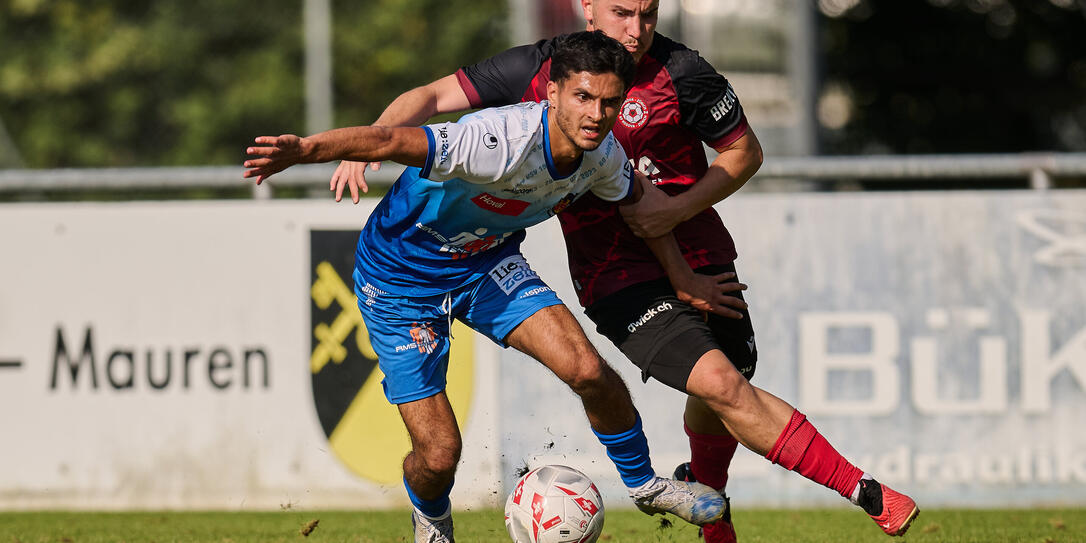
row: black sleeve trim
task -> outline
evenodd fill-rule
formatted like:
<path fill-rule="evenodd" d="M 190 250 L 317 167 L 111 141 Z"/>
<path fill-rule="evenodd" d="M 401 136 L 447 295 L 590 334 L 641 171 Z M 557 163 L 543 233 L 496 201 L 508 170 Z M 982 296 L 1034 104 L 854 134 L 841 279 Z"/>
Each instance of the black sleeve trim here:
<path fill-rule="evenodd" d="M 742 125 L 745 117 L 741 106 L 733 88 L 725 77 L 719 73 L 695 51 L 686 49 L 673 53 L 669 67 L 678 98 L 681 118 L 680 122 L 706 142 L 714 142 L 726 137 Z"/>
<path fill-rule="evenodd" d="M 536 43 L 512 48 L 473 65 L 462 67 L 460 71 L 473 88 L 475 96 L 468 92 L 469 100 L 477 97 L 478 103 L 472 102 L 472 107 L 491 107 L 519 103 L 544 61 L 551 57 L 556 39 L 542 40 Z M 463 79 L 460 86 L 464 86 Z"/>

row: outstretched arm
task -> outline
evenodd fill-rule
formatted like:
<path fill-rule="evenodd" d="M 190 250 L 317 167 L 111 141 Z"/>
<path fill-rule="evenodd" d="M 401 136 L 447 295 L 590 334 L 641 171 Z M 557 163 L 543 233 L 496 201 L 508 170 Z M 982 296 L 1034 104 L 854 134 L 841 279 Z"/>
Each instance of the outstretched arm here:
<path fill-rule="evenodd" d="M 429 151 L 428 139 L 423 128 L 415 128 L 371 126 L 335 129 L 303 138 L 295 135 L 261 136 L 255 139 L 256 146 L 247 147 L 246 154 L 256 157 L 243 162 L 244 167 L 249 169 L 242 175 L 247 178 L 257 177 L 257 185 L 272 175 L 298 163 L 315 163 L 346 159 L 364 161 L 391 160 L 410 166 L 423 166 Z"/>
<path fill-rule="evenodd" d="M 392 127 L 419 126 L 435 115 L 466 110 L 470 108 L 470 102 L 453 73 L 427 85 L 416 88 L 399 95 L 385 110 L 373 125 Z M 359 200 L 359 190 L 364 193 L 369 191 L 365 179 L 366 166 L 370 166 L 375 171 L 379 169 L 381 162 L 344 160 L 337 168 L 330 181 L 330 190 L 335 191 L 336 202 L 341 201 L 345 186 L 349 189 L 352 201 L 357 204 Z"/>

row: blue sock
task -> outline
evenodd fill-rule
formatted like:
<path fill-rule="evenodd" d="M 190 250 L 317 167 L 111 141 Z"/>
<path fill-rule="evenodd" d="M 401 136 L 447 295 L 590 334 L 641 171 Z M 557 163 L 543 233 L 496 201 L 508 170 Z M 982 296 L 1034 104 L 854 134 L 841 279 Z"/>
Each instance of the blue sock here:
<path fill-rule="evenodd" d="M 452 487 L 452 483 L 447 487 L 440 497 L 432 500 L 422 499 L 416 495 L 404 477 L 403 482 L 411 502 L 417 509 L 427 516 L 433 518 L 437 518 L 444 514 L 449 508 L 451 503 L 449 497 Z"/>
<path fill-rule="evenodd" d="M 607 455 L 614 463 L 625 485 L 629 488 L 634 488 L 642 485 L 652 480 L 656 475 L 651 465 L 647 440 L 642 428 L 642 422 L 640 416 L 635 412 L 636 419 L 633 427 L 628 430 L 618 434 L 608 435 L 593 431 L 602 444 L 606 447 Z"/>

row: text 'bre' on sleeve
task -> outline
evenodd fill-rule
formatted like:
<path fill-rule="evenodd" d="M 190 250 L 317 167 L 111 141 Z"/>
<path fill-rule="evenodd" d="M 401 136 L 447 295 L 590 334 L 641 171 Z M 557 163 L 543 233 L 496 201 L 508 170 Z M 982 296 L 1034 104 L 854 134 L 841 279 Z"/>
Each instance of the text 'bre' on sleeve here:
<path fill-rule="evenodd" d="M 674 66 L 672 75 L 680 107 L 681 123 L 694 133 L 703 141 L 716 148 L 730 143 L 745 133 L 747 126 L 742 107 L 734 90 L 729 81 L 696 52 L 687 49 L 676 53 L 673 60 Z"/>

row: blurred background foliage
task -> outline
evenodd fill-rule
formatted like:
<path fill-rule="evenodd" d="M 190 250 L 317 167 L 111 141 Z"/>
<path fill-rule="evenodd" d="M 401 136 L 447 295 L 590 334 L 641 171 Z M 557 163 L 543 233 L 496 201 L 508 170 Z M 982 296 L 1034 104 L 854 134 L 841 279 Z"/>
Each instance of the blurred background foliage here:
<path fill-rule="evenodd" d="M 256 134 L 306 133 L 303 4 L 302 0 L 153 2 L 128 0 L 0 0 L 0 167 L 34 168 L 240 164 L 244 144 Z M 786 0 L 813 3 L 818 13 L 818 153 L 825 154 L 1086 151 L 1086 0 Z M 509 0 L 332 0 L 334 121 L 339 126 L 372 123 L 386 104 L 403 91 L 453 72 L 457 68 L 509 46 Z M 740 94 L 752 106 L 758 96 Z M 734 72 L 735 66 L 717 65 L 721 71 Z"/>
<path fill-rule="evenodd" d="M 338 126 L 366 124 L 375 120 L 389 103 L 402 92 L 452 73 L 458 68 L 504 50 L 509 46 L 508 0 L 367 0 L 363 1 L 334 1 L 332 5 L 334 16 L 334 86 L 335 118 Z"/>
<path fill-rule="evenodd" d="M 304 133 L 305 115 L 302 1 L 268 0 L 258 3 L 235 0 L 196 0 L 184 2 L 41 0 L 0 0 L 0 121 L 20 155 L 15 165 L 32 168 L 236 164 L 242 161 L 243 145 L 256 134 Z M 371 123 L 389 101 L 406 89 L 451 72 L 466 61 L 495 53 L 507 45 L 505 0 L 368 0 L 333 2 L 336 123 L 347 124 Z"/>
<path fill-rule="evenodd" d="M 834 4 L 845 9 L 821 20 L 821 48 L 824 61 L 822 102 L 836 94 L 848 104 L 848 120 L 839 127 L 827 128 L 824 118 L 820 148 L 826 154 L 1008 152 L 1035 151 L 1086 151 L 1086 0 L 820 0 L 820 4 Z"/>
<path fill-rule="evenodd" d="M 27 167 L 64 167 L 209 164 L 236 162 L 238 142 L 248 140 L 254 130 L 300 127 L 304 112 L 302 71 L 301 4 L 295 1 L 269 0 L 255 10 L 249 2 L 198 0 L 188 2 L 7 0 L 0 26 L 0 114 Z"/>

